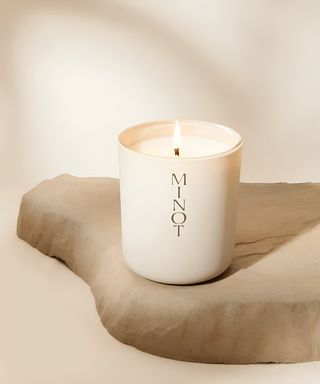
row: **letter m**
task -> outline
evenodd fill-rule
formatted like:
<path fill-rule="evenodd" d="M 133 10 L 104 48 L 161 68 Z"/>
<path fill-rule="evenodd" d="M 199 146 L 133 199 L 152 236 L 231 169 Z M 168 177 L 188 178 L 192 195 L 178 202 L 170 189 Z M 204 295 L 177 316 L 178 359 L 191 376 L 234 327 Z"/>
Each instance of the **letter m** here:
<path fill-rule="evenodd" d="M 176 175 L 176 174 L 173 173 L 172 176 L 172 185 L 176 184 L 179 185 L 182 181 L 184 186 L 185 184 L 186 186 L 186 173 L 183 174 L 179 180 L 178 179 Z"/>

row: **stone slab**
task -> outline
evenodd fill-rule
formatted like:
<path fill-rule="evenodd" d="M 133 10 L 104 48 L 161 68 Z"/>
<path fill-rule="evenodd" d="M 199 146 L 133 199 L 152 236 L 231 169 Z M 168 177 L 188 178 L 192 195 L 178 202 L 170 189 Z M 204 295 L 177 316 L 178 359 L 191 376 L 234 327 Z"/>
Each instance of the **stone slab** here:
<path fill-rule="evenodd" d="M 104 326 L 116 339 L 146 352 L 173 359 L 197 362 L 220 363 L 296 362 L 320 360 L 320 230 L 318 225 L 320 217 L 320 184 L 305 183 L 301 184 L 241 184 L 238 216 L 236 254 L 231 266 L 224 274 L 208 282 L 190 286 L 173 286 L 160 284 L 141 278 L 129 270 L 122 259 L 121 246 L 119 191 L 119 180 L 107 178 L 79 178 L 68 175 L 63 175 L 44 181 L 22 197 L 17 228 L 18 236 L 45 254 L 59 258 L 75 273 L 88 283 L 94 296 L 98 313 Z"/>

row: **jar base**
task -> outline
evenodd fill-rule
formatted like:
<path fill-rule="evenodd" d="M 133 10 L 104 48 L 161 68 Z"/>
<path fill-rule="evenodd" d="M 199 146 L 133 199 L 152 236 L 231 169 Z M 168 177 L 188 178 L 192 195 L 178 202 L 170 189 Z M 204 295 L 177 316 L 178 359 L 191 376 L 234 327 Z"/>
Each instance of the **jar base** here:
<path fill-rule="evenodd" d="M 205 276 L 195 278 L 185 279 L 168 279 L 156 277 L 143 273 L 137 271 L 129 265 L 128 266 L 131 271 L 140 276 L 144 278 L 153 282 L 168 285 L 178 285 L 182 286 L 187 285 L 194 285 L 204 283 L 206 283 L 216 278 L 226 271 L 229 267 L 231 263 L 231 261 L 226 265 L 224 266 L 216 272 L 210 274 Z"/>

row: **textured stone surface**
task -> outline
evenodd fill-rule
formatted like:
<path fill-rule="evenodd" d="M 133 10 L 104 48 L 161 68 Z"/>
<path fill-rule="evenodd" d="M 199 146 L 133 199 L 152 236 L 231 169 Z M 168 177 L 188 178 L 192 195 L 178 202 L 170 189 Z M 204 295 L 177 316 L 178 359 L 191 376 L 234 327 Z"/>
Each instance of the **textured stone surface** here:
<path fill-rule="evenodd" d="M 320 359 L 320 231 L 317 225 L 320 217 L 320 184 L 242 184 L 240 190 L 236 253 L 232 265 L 224 274 L 209 282 L 191 286 L 172 286 L 160 284 L 143 279 L 128 270 L 121 256 L 121 240 L 119 206 L 119 180 L 103 178 L 79 178 L 67 175 L 62 176 L 43 182 L 24 196 L 21 203 L 17 230 L 18 236 L 47 255 L 56 257 L 64 261 L 68 267 L 89 284 L 95 299 L 98 312 L 103 324 L 116 339 L 150 353 L 179 360 L 214 363 L 299 362 Z"/>

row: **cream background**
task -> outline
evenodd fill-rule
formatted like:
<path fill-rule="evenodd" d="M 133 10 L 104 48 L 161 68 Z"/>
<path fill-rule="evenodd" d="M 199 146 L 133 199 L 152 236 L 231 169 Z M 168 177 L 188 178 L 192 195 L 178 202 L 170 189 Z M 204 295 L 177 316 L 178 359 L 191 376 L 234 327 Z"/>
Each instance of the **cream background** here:
<path fill-rule="evenodd" d="M 81 175 L 101 175 L 118 176 L 116 137 L 123 128 L 142 121 L 163 118 L 189 118 L 213 121 L 228 125 L 238 130 L 245 140 L 242 174 L 243 181 L 320 181 L 319 121 L 320 1 L 207 0 L 153 1 L 0 0 L 0 174 L 1 178 L 0 255 L 0 300 L 2 304 L 0 322 L 0 383 L 95 383 L 152 382 L 220 383 L 319 382 L 320 364 L 241 366 L 199 365 L 170 361 L 141 353 L 112 339 L 100 325 L 88 287 L 59 263 L 42 255 L 15 238 L 14 229 L 21 194 L 43 179 L 65 172 Z"/>

